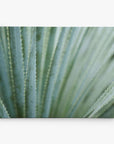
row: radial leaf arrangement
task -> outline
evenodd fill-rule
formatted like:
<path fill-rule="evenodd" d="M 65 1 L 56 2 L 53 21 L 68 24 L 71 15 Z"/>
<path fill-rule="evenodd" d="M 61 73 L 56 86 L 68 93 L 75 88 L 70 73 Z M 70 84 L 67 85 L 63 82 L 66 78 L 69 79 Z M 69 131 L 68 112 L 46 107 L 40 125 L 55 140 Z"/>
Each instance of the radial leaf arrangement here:
<path fill-rule="evenodd" d="M 0 27 L 0 117 L 3 118 L 46 118 L 50 117 L 53 118 L 72 118 L 70 117 L 79 118 L 95 118 L 99 117 L 104 118 L 114 118 L 114 27 L 45 27 Z"/>

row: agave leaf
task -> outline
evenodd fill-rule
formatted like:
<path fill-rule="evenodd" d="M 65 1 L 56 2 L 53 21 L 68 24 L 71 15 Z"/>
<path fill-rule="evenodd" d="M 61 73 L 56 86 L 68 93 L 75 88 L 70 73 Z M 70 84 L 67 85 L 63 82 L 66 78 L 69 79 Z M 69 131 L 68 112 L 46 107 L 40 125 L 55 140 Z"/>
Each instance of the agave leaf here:
<path fill-rule="evenodd" d="M 32 28 L 30 27 L 21 27 L 20 30 L 21 28 L 21 32 L 22 44 L 22 48 L 23 56 L 24 64 L 24 68 L 25 76 L 27 72 L 27 68 L 29 59 L 31 44 L 32 34 Z"/>
<path fill-rule="evenodd" d="M 100 97 L 96 102 L 87 113 L 87 114 L 84 116 L 89 115 L 89 117 L 98 117 L 99 116 L 106 110 L 114 103 L 114 83 L 113 81 L 111 85 L 110 83 L 110 85 Z"/>
<path fill-rule="evenodd" d="M 12 89 L 10 76 L 10 72 L 11 72 L 9 68 L 10 63 L 8 57 L 9 53 L 5 46 L 7 45 L 8 47 L 8 42 L 6 38 L 7 34 L 6 33 L 4 34 L 1 33 L 5 31 L 4 30 L 6 31 L 6 28 L 0 28 L 1 32 L 0 43 L 1 41 L 0 48 L 0 76 L 1 82 L 0 80 L 1 86 L 1 92 L 2 92 L 0 96 L 5 104 L 8 110 L 11 117 L 15 117 L 17 116 L 16 113 L 15 107 L 14 100 L 12 96 L 13 94 Z M 6 41 L 6 45 L 2 43 L 2 42 Z"/>
<path fill-rule="evenodd" d="M 36 51 L 37 59 L 36 57 L 37 69 L 36 67 L 37 71 L 36 75 L 37 79 L 37 116 L 40 117 L 41 117 L 41 113 L 42 105 L 41 107 L 42 102 L 42 98 L 41 97 L 43 88 L 44 80 L 43 76 L 44 72 L 45 61 L 47 49 L 48 40 L 50 31 L 50 28 L 37 28 L 36 31 Z"/>
<path fill-rule="evenodd" d="M 31 118 L 36 117 L 36 42 L 35 44 L 36 38 L 36 28 L 32 28 L 32 34 L 31 41 L 30 54 L 28 58 L 28 60 L 29 58 L 28 63 L 26 68 L 27 72 L 25 76 L 26 78 L 25 77 L 26 82 L 25 91 L 25 117 L 27 117 Z"/>
<path fill-rule="evenodd" d="M 10 117 L 7 110 L 6 109 L 5 105 L 4 105 L 2 100 L 1 99 L 0 97 L 0 118 L 9 118 Z"/>
<path fill-rule="evenodd" d="M 24 69 L 23 62 L 22 47 L 21 32 L 19 27 L 10 27 L 7 32 L 8 32 L 9 47 L 11 54 L 11 70 L 12 76 L 11 76 L 13 88 L 13 93 L 15 101 L 15 106 L 17 110 L 18 115 L 19 117 L 23 117 L 24 113 L 24 106 L 25 100 L 23 94 L 24 96 Z"/>
<path fill-rule="evenodd" d="M 44 87 L 43 91 L 42 100 L 42 108 L 44 106 L 45 100 L 46 95 L 49 81 L 50 74 L 52 65 L 52 63 L 54 56 L 58 41 L 60 34 L 62 29 L 51 28 L 50 35 L 50 37 L 48 45 L 46 57 L 45 64 L 45 71 L 44 76 L 46 76 L 45 79 Z M 58 38 L 57 36 L 58 34 Z M 43 108 L 42 109 L 43 111 Z"/>
<path fill-rule="evenodd" d="M 114 27 L 45 27 L 0 27 L 0 117 L 28 117 L 32 118 L 39 117 L 78 117 L 82 118 L 87 117 L 93 118 L 100 117 L 114 117 L 113 105 L 114 105 Z"/>
<path fill-rule="evenodd" d="M 54 84 L 55 85 L 58 74 L 58 73 L 61 63 L 63 56 L 63 54 L 65 50 L 64 45 L 65 47 L 65 43 L 67 39 L 68 34 L 70 30 L 70 28 L 63 28 L 62 32 L 61 33 L 60 38 L 58 42 L 58 43 L 54 56 L 51 70 L 48 89 L 46 96 L 44 108 L 43 117 L 49 117 L 51 104 L 53 95 L 54 88 Z"/>
<path fill-rule="evenodd" d="M 100 118 L 114 118 L 114 105 L 113 105 L 101 115 Z"/>

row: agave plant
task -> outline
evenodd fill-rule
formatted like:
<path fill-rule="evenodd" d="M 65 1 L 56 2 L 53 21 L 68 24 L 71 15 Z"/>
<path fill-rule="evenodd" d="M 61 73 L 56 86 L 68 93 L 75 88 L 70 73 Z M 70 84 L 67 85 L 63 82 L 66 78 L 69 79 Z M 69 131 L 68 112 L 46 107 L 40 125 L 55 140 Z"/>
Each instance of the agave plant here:
<path fill-rule="evenodd" d="M 66 27 L 0 27 L 0 117 L 3 118 L 32 118 L 43 117 L 45 118 L 50 117 L 54 118 L 59 117 L 73 117 L 84 118 L 88 117 L 92 118 L 101 117 L 114 117 L 114 28 L 112 27 Z"/>

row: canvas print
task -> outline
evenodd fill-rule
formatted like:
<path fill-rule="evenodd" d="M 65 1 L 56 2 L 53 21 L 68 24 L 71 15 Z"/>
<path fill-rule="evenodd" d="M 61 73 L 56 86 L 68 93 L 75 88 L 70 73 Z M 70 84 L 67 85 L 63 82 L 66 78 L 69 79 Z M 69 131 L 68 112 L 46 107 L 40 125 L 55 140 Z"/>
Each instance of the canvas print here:
<path fill-rule="evenodd" d="M 114 27 L 0 27 L 0 118 L 114 118 Z"/>

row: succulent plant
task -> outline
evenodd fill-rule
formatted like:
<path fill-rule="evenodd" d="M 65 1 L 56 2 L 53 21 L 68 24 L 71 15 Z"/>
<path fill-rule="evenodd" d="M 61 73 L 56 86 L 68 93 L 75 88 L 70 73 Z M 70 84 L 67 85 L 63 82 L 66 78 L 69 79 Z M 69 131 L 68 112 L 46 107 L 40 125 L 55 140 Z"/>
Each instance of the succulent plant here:
<path fill-rule="evenodd" d="M 109 117 L 114 118 L 114 27 L 0 27 L 0 118 L 38 118 L 42 117 L 45 118 L 49 117 L 54 118 L 60 117 L 61 118 L 69 117 L 68 118 L 74 117 L 79 118 L 88 118 L 86 117 L 94 118 L 98 117 L 103 118 Z"/>

